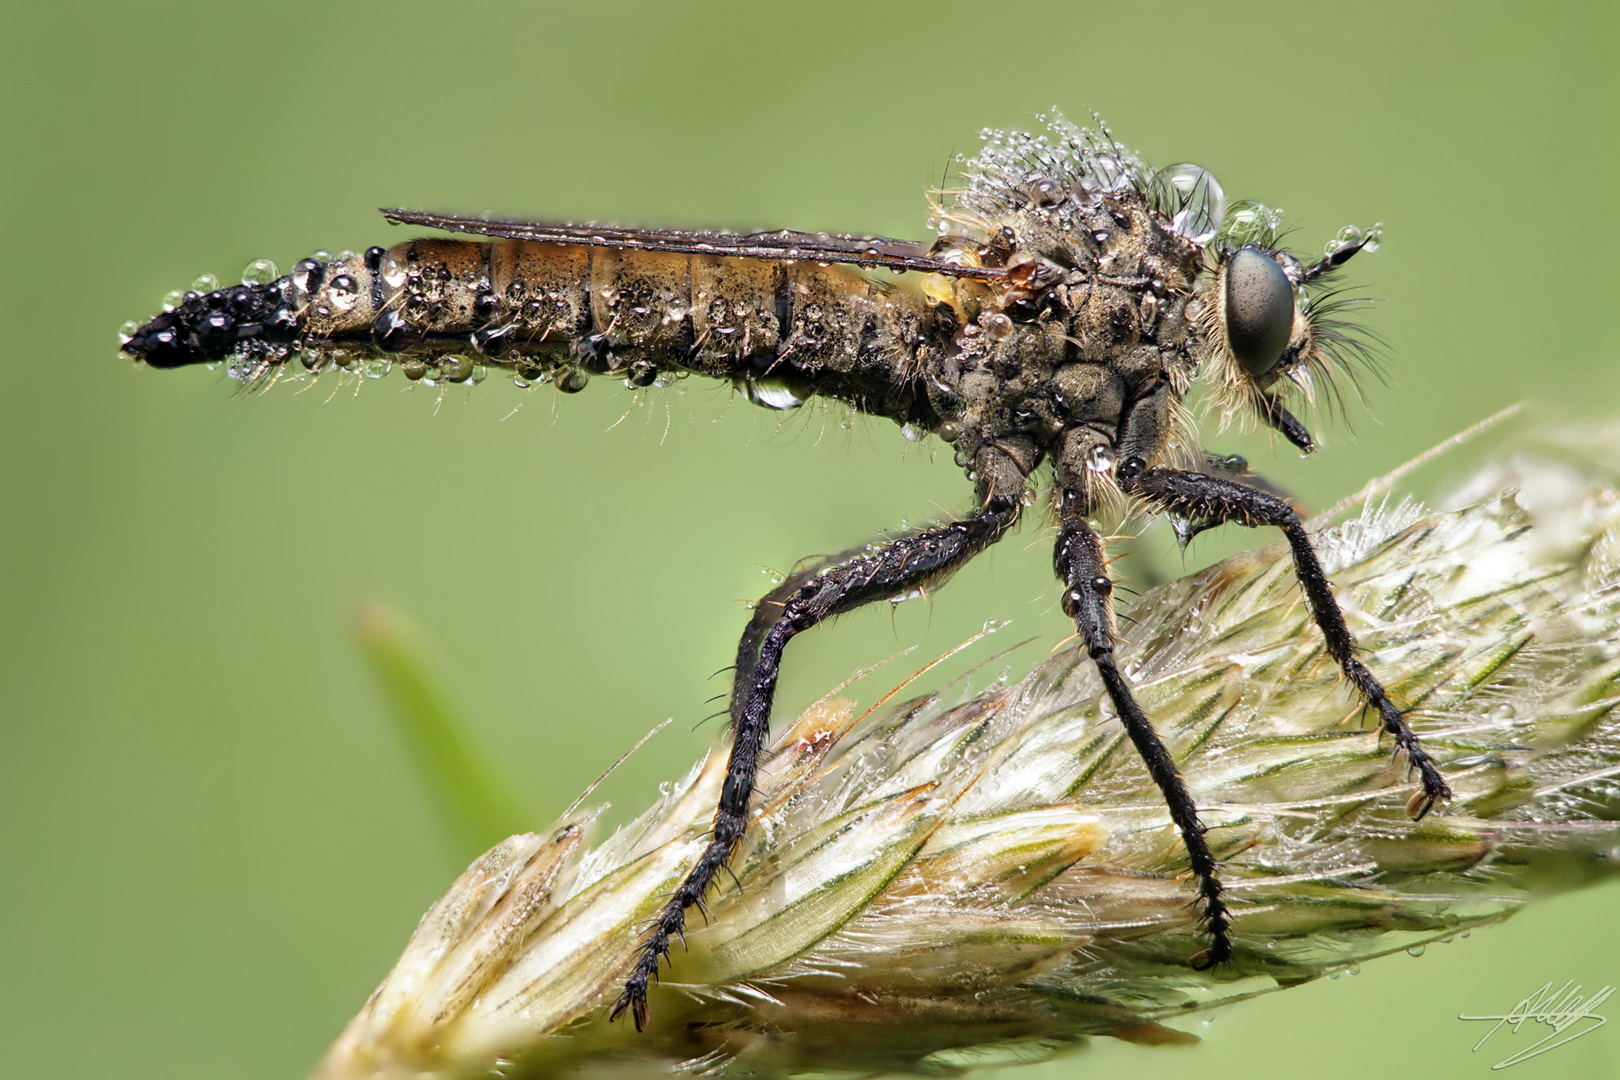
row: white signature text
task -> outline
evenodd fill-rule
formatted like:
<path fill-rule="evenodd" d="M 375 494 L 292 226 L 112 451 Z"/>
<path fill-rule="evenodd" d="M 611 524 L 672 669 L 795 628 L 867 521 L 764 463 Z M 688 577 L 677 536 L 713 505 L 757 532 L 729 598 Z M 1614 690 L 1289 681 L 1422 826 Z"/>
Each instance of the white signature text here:
<path fill-rule="evenodd" d="M 1476 1053 L 1491 1036 L 1507 1025 L 1516 1034 L 1525 1022 L 1534 1022 L 1552 1027 L 1551 1032 L 1529 1047 L 1493 1065 L 1492 1070 L 1500 1070 L 1522 1062 L 1575 1040 L 1605 1025 L 1607 1019 L 1594 1011 L 1614 992 L 1614 987 L 1606 985 L 1586 999 L 1581 996 L 1582 987 L 1568 980 L 1556 991 L 1550 981 L 1519 1002 L 1505 1015 L 1478 1015 L 1460 1014 L 1459 1019 L 1467 1021 L 1495 1021 L 1494 1025 L 1472 1049 Z M 1588 1023 L 1574 1030 L 1583 1021 Z"/>

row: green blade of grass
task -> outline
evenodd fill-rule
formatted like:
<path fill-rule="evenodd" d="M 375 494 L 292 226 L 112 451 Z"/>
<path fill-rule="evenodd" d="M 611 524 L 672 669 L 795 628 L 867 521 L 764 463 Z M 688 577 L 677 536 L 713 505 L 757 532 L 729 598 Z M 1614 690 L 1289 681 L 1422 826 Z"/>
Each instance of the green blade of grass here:
<path fill-rule="evenodd" d="M 505 837 L 531 827 L 538 819 L 518 798 L 480 747 L 469 726 L 435 680 L 419 646 L 401 617 L 385 605 L 372 603 L 359 610 L 354 623 L 355 640 L 382 693 L 395 726 L 441 816 L 459 858 L 470 858 Z"/>

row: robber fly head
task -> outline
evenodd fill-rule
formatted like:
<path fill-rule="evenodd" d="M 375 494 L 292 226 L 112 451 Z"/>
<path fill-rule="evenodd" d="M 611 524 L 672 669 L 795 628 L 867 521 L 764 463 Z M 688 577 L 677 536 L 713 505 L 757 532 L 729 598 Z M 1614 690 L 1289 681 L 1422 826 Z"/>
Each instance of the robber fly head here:
<path fill-rule="evenodd" d="M 1278 213 L 1250 202 L 1233 207 L 1208 250 L 1214 265 L 1199 315 L 1206 357 L 1213 367 L 1214 403 L 1225 423 L 1235 417 L 1275 416 L 1282 397 L 1292 392 L 1314 407 L 1325 390 L 1328 404 L 1340 404 L 1345 384 L 1355 387 L 1358 368 L 1377 368 L 1366 330 L 1339 317 L 1349 306 L 1365 300 L 1341 295 L 1331 282 L 1332 274 L 1360 250 L 1377 250 L 1381 236 L 1378 226 L 1366 231 L 1353 227 L 1342 229 L 1321 259 L 1308 265 L 1278 245 Z"/>

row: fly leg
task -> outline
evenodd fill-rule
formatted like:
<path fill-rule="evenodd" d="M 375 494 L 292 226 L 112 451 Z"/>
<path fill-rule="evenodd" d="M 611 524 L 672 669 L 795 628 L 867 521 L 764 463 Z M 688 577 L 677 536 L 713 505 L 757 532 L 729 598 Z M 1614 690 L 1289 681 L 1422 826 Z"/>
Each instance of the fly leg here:
<path fill-rule="evenodd" d="M 1200 969 L 1231 960 L 1233 953 L 1229 914 L 1216 873 L 1217 865 L 1207 843 L 1197 809 L 1177 767 L 1119 670 L 1115 658 L 1111 594 L 1113 585 L 1108 577 L 1100 538 L 1087 519 L 1092 501 L 1082 486 L 1063 485 L 1058 496 L 1059 533 L 1054 557 L 1056 574 L 1065 583 L 1062 606 L 1075 623 L 1121 721 L 1162 796 L 1189 855 L 1201 905 L 1200 919 L 1211 939 L 1209 948 L 1194 959 Z"/>
<path fill-rule="evenodd" d="M 766 596 L 743 637 L 735 677 L 732 710 L 733 742 L 710 841 L 691 871 L 662 908 L 640 948 L 639 956 L 610 1017 L 629 1011 L 639 1031 L 647 1024 L 647 985 L 670 950 L 670 938 L 681 935 L 687 909 L 700 903 L 713 878 L 728 862 L 744 832 L 747 806 L 754 789 L 759 755 L 765 743 L 782 652 L 792 637 L 836 615 L 938 583 L 1006 533 L 1021 516 L 1025 469 L 1009 454 L 991 446 L 979 454 L 979 510 L 965 519 L 901 536 L 871 551 L 863 549 L 800 572 Z"/>
<path fill-rule="evenodd" d="M 1232 520 L 1249 527 L 1274 526 L 1281 529 L 1290 545 L 1298 577 L 1330 654 L 1380 718 L 1382 729 L 1391 735 L 1399 751 L 1407 753 L 1410 769 L 1418 771 L 1423 789 L 1408 803 L 1408 813 L 1421 819 L 1436 803 L 1450 799 L 1453 793 L 1380 682 L 1355 655 L 1356 645 L 1308 536 L 1293 508 L 1276 496 L 1230 480 L 1163 467 L 1146 468 L 1141 458 L 1128 458 L 1119 464 L 1116 475 L 1125 492 L 1145 497 L 1158 506 L 1208 526 Z"/>

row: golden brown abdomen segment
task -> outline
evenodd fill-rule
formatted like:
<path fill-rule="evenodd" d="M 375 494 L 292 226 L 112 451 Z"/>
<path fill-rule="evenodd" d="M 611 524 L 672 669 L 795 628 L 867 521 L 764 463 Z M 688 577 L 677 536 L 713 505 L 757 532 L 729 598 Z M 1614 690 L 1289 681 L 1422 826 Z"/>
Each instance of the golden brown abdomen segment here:
<path fill-rule="evenodd" d="M 635 385 L 648 385 L 662 373 L 693 372 L 741 381 L 785 381 L 804 390 L 852 399 L 890 414 L 873 396 L 896 392 L 895 382 L 914 378 L 934 315 L 917 292 L 874 282 L 844 267 L 520 241 L 482 242 L 420 239 L 328 263 L 319 286 L 309 289 L 304 331 L 308 348 L 336 347 L 425 360 L 478 353 L 491 362 L 533 374 L 620 372 Z"/>

